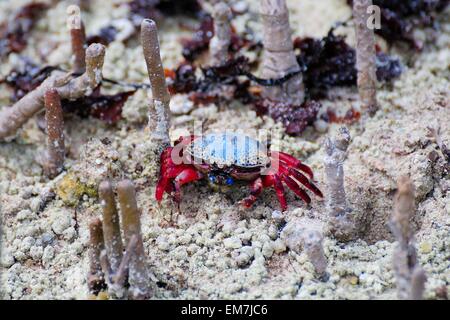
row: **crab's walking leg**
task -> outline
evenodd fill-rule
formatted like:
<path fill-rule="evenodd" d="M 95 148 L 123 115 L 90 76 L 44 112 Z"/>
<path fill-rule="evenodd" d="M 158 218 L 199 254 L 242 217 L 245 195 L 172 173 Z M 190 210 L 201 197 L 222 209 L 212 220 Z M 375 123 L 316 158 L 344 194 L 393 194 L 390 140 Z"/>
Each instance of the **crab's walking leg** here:
<path fill-rule="evenodd" d="M 163 152 L 160 157 L 160 177 L 157 184 L 155 194 L 155 198 L 159 203 L 162 199 L 164 192 L 169 187 L 170 189 L 170 184 L 168 184 L 170 178 L 167 171 L 168 171 L 172 163 L 170 156 L 172 150 L 171 146 L 165 150 Z"/>
<path fill-rule="evenodd" d="M 298 184 L 295 180 L 290 177 L 286 175 L 285 174 L 282 178 L 283 180 L 290 189 L 305 202 L 309 204 L 311 201 L 311 199 L 307 194 Z"/>
<path fill-rule="evenodd" d="M 300 172 L 300 170 L 304 172 L 312 178 L 313 176 L 312 170 L 295 158 L 287 154 L 280 152 L 272 152 L 272 161 L 280 161 L 276 172 L 263 177 L 263 186 L 266 187 L 273 186 L 276 192 L 283 211 L 287 209 L 286 201 L 284 195 L 283 182 L 299 197 L 307 204 L 311 203 L 311 198 L 301 186 L 302 185 L 313 192 L 316 196 L 323 197 L 322 193 L 305 175 Z"/>
<path fill-rule="evenodd" d="M 279 201 L 282 208 L 282 211 L 286 211 L 287 207 L 287 203 L 284 194 L 284 188 L 281 180 L 278 176 L 274 176 L 274 187 Z"/>
<path fill-rule="evenodd" d="M 274 157 L 278 156 L 279 159 L 290 167 L 294 167 L 304 172 L 312 179 L 314 178 L 312 169 L 308 166 L 302 163 L 301 161 L 290 155 L 282 152 L 272 152 L 272 157 Z"/>
<path fill-rule="evenodd" d="M 254 203 L 257 199 L 261 193 L 263 189 L 263 183 L 261 178 L 258 178 L 252 182 L 250 186 L 250 195 L 242 200 L 242 204 L 247 208 L 250 208 Z"/>
<path fill-rule="evenodd" d="M 280 203 L 282 210 L 282 211 L 286 211 L 287 207 L 287 203 L 284 194 L 284 188 L 281 180 L 279 176 L 277 175 L 268 175 L 263 177 L 263 183 L 264 187 L 268 187 L 271 186 L 275 189 L 277 197 Z"/>
<path fill-rule="evenodd" d="M 313 183 L 308 180 L 308 178 L 298 171 L 293 168 L 289 168 L 288 171 L 288 175 L 293 177 L 296 180 L 302 184 L 316 195 L 323 198 L 323 194 L 322 193 Z"/>
<path fill-rule="evenodd" d="M 168 178 L 160 178 L 157 184 L 157 186 L 155 192 L 155 197 L 158 202 L 161 202 L 169 180 Z"/>

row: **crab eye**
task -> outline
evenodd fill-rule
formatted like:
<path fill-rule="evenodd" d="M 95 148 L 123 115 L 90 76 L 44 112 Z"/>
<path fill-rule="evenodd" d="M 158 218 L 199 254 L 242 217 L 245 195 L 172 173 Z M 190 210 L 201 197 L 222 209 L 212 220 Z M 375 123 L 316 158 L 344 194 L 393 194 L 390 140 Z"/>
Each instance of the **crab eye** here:
<path fill-rule="evenodd" d="M 226 184 L 229 185 L 233 185 L 234 184 L 234 180 L 230 177 L 229 176 L 226 180 Z"/>

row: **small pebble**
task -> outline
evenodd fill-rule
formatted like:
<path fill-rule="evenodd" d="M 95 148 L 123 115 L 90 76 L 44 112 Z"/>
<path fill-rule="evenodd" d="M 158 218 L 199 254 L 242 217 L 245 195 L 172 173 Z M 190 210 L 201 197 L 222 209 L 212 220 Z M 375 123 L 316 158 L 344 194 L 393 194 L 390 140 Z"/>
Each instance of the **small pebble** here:
<path fill-rule="evenodd" d="M 280 239 L 276 239 L 273 243 L 273 247 L 276 254 L 281 253 L 285 251 L 286 251 L 286 246 L 284 242 Z"/>
<path fill-rule="evenodd" d="M 3 268 L 7 268 L 11 267 L 14 263 L 15 262 L 14 257 L 9 250 L 3 250 L 1 257 L 0 264 Z"/>
<path fill-rule="evenodd" d="M 23 239 L 21 244 L 19 248 L 21 252 L 28 252 L 33 245 L 34 245 L 35 241 L 35 239 L 29 236 Z"/>
<path fill-rule="evenodd" d="M 247 3 L 244 1 L 239 1 L 233 4 L 232 5 L 232 10 L 237 13 L 242 14 L 248 11 L 248 3 Z"/>
<path fill-rule="evenodd" d="M 426 241 L 425 241 L 420 244 L 420 249 L 421 253 L 425 253 L 426 254 L 431 252 L 432 250 L 432 244 L 430 242 Z"/>
<path fill-rule="evenodd" d="M 41 246 L 32 246 L 29 253 L 32 259 L 35 260 L 40 260 L 43 254 L 43 247 Z"/>
<path fill-rule="evenodd" d="M 192 101 L 188 100 L 187 96 L 181 95 L 176 95 L 171 98 L 170 105 L 170 110 L 172 114 L 179 115 L 186 114 L 190 112 L 194 107 L 194 103 Z"/>
<path fill-rule="evenodd" d="M 272 242 L 265 242 L 262 249 L 262 255 L 263 253 L 264 257 L 268 259 L 269 258 L 273 255 L 274 251 L 274 247 Z"/>
<path fill-rule="evenodd" d="M 242 243 L 240 239 L 237 237 L 232 237 L 225 239 L 223 242 L 224 246 L 229 249 L 237 249 L 242 247 Z"/>
<path fill-rule="evenodd" d="M 164 251 L 168 251 L 170 247 L 170 246 L 169 242 L 168 242 L 166 237 L 162 236 L 160 236 L 156 239 L 156 243 L 159 249 Z"/>
<path fill-rule="evenodd" d="M 19 261 L 24 261 L 27 257 L 27 255 L 23 252 L 18 250 L 14 252 L 14 258 Z"/>
<path fill-rule="evenodd" d="M 328 129 L 328 123 L 325 121 L 321 119 L 318 120 L 314 122 L 314 127 L 317 132 L 322 133 L 326 133 Z"/>
<path fill-rule="evenodd" d="M 54 238 L 55 237 L 51 234 L 49 233 L 45 233 L 41 235 L 41 240 L 43 244 L 44 245 L 48 245 L 52 243 Z"/>
<path fill-rule="evenodd" d="M 36 197 L 32 199 L 30 203 L 30 209 L 34 212 L 36 213 L 40 211 L 41 205 L 42 202 L 40 197 Z"/>
<path fill-rule="evenodd" d="M 178 245 L 179 244 L 183 244 L 185 245 L 191 242 L 192 238 L 192 236 L 187 233 L 185 233 L 185 234 L 177 238 Z"/>
<path fill-rule="evenodd" d="M 71 217 L 70 217 L 68 212 L 64 211 L 56 211 L 52 216 L 53 219 L 52 228 L 55 233 L 55 234 L 59 235 L 63 234 L 64 230 L 65 230 L 71 226 Z"/>
<path fill-rule="evenodd" d="M 18 212 L 16 217 L 18 221 L 31 220 L 35 217 L 34 216 L 33 213 L 29 210 L 22 210 Z"/>
<path fill-rule="evenodd" d="M 351 276 L 349 280 L 350 284 L 355 285 L 359 284 L 358 283 L 358 279 L 359 281 L 358 277 L 354 276 Z"/>
<path fill-rule="evenodd" d="M 45 247 L 45 248 L 43 252 L 42 259 L 42 260 L 44 264 L 45 265 L 49 263 L 54 257 L 55 252 L 53 247 L 49 246 Z"/>
<path fill-rule="evenodd" d="M 22 199 L 26 200 L 31 198 L 33 194 L 34 191 L 32 186 L 27 186 L 29 187 L 25 187 L 22 192 L 21 197 L 22 195 Z"/>

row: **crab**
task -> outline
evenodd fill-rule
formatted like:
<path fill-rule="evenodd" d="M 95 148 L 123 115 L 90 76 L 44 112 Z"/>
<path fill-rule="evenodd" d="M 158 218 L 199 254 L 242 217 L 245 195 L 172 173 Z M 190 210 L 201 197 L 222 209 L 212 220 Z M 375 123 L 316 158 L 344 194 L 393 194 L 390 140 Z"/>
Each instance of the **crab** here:
<path fill-rule="evenodd" d="M 323 197 L 322 192 L 313 184 L 313 173 L 311 168 L 292 156 L 282 152 L 268 151 L 264 144 L 248 136 L 235 133 L 225 132 L 227 133 L 214 133 L 201 136 L 182 136 L 176 142 L 174 147 L 167 147 L 161 154 L 160 174 L 155 193 L 156 201 L 161 202 L 165 193 L 172 195 L 174 200 L 179 204 L 181 200 L 181 187 L 186 184 L 206 178 L 214 185 L 225 186 L 232 186 L 239 182 L 249 184 L 250 194 L 240 202 L 249 209 L 261 194 L 264 188 L 273 187 L 283 211 L 287 210 L 287 205 L 283 183 L 306 203 L 310 204 L 311 198 L 301 186 L 302 185 L 319 197 Z"/>

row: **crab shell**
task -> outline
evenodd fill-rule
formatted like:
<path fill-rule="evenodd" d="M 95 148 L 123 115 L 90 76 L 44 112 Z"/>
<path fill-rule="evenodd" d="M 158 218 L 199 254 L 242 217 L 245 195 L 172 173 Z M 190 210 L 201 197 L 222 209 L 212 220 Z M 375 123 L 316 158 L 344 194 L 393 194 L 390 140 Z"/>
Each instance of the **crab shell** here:
<path fill-rule="evenodd" d="M 213 133 L 198 137 L 186 146 L 185 152 L 192 157 L 194 166 L 202 173 L 207 173 L 214 171 L 228 175 L 238 180 L 252 180 L 260 175 L 261 170 L 270 166 L 271 161 L 266 146 L 260 142 L 248 136 L 242 135 L 235 133 L 225 132 L 227 133 Z"/>
<path fill-rule="evenodd" d="M 200 180 L 207 176 L 215 186 L 230 186 L 234 184 L 234 180 L 247 180 L 250 190 L 250 194 L 242 200 L 242 204 L 248 208 L 252 206 L 261 194 L 264 188 L 274 188 L 282 210 L 287 210 L 287 203 L 284 193 L 284 184 L 306 203 L 311 203 L 311 198 L 302 187 L 302 185 L 319 197 L 323 197 L 322 191 L 313 184 L 313 170 L 299 160 L 292 156 L 283 152 L 273 151 L 268 154 L 266 147 L 261 143 L 247 136 L 234 133 L 227 133 L 210 134 L 203 136 L 192 136 L 180 137 L 174 147 L 167 147 L 161 155 L 160 177 L 155 192 L 155 197 L 158 202 L 162 200 L 165 193 L 172 195 L 174 200 L 179 204 L 181 200 L 181 187 L 186 184 Z M 183 161 L 179 162 L 181 156 Z"/>

